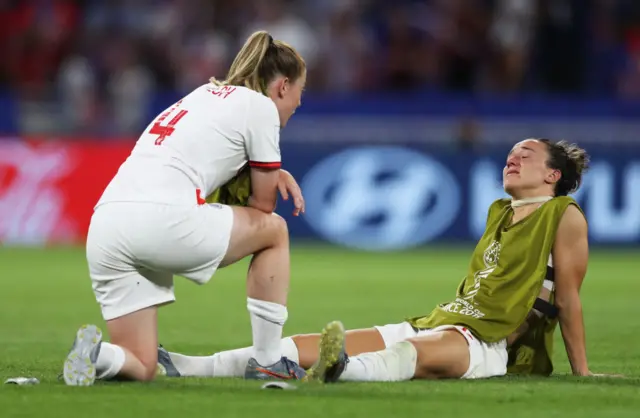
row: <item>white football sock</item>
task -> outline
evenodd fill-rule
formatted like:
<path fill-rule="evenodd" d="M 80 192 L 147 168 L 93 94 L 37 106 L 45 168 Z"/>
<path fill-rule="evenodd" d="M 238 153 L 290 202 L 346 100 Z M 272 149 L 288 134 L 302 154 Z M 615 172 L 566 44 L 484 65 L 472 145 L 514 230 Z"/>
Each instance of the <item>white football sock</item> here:
<path fill-rule="evenodd" d="M 253 347 L 248 347 L 244 348 L 219 352 L 210 357 L 212 363 L 213 377 L 244 377 L 245 369 L 250 358 L 254 357 L 254 351 Z"/>
<path fill-rule="evenodd" d="M 212 360 L 213 370 L 213 377 L 243 377 L 246 366 L 250 358 L 254 356 L 254 350 L 252 346 L 244 348 L 220 352 L 208 358 Z M 284 356 L 298 364 L 299 358 L 298 349 L 292 338 L 288 337 L 281 340 L 281 356 Z"/>
<path fill-rule="evenodd" d="M 212 356 L 188 356 L 177 353 L 170 352 L 169 355 L 171 360 L 182 377 L 213 377 L 213 363 Z"/>
<path fill-rule="evenodd" d="M 103 380 L 107 380 L 116 376 L 120 371 L 124 365 L 126 357 L 124 350 L 119 346 L 106 342 L 101 342 L 99 354 L 96 363 L 96 378 Z"/>
<path fill-rule="evenodd" d="M 417 351 L 412 343 L 405 341 L 393 345 L 387 349 L 371 353 L 365 353 L 350 358 L 346 368 L 339 380 L 350 381 L 365 381 L 376 382 L 399 381 L 411 380 L 414 377 L 417 360 Z"/>
<path fill-rule="evenodd" d="M 170 352 L 169 354 L 174 365 L 182 377 L 243 377 L 247 363 L 254 355 L 254 351 L 253 347 L 245 347 L 245 348 L 223 351 L 210 356 L 189 356 L 177 353 Z M 282 355 L 297 363 L 299 360 L 298 348 L 290 336 L 281 340 Z"/>
<path fill-rule="evenodd" d="M 250 316 L 252 329 L 253 341 L 254 357 L 261 366 L 269 366 L 279 361 L 282 356 L 281 343 L 283 328 L 288 316 L 288 312 L 285 306 L 276 303 L 247 298 L 247 306 Z"/>

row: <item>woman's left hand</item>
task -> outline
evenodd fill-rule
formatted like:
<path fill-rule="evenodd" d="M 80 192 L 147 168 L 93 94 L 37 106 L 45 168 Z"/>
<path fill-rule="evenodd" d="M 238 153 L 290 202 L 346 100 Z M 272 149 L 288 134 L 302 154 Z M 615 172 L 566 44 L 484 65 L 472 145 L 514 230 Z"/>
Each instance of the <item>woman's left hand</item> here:
<path fill-rule="evenodd" d="M 301 189 L 293 176 L 288 171 L 281 169 L 280 172 L 280 176 L 278 182 L 278 189 L 284 201 L 285 200 L 289 200 L 289 196 L 292 196 L 294 207 L 293 215 L 298 217 L 300 213 L 305 213 L 305 201 Z"/>

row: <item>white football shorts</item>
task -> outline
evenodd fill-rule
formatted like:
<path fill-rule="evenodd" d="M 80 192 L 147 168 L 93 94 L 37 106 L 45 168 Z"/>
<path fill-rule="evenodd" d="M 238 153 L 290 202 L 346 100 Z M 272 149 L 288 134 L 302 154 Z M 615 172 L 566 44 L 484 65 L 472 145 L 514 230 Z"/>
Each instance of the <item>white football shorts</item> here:
<path fill-rule="evenodd" d="M 467 341 L 469 346 L 470 362 L 469 367 L 465 374 L 460 378 L 464 379 L 480 379 L 498 376 L 504 376 L 507 371 L 507 365 L 508 357 L 506 340 L 495 343 L 487 343 L 480 340 L 475 336 L 466 328 L 460 326 L 448 325 L 440 326 L 433 329 L 416 331 L 408 322 L 406 322 L 375 327 L 380 333 L 387 348 L 399 342 L 412 338 L 428 335 L 432 333 L 449 329 L 454 329 L 461 333 Z"/>
<path fill-rule="evenodd" d="M 176 206 L 154 203 L 132 202 L 116 202 L 102 204 L 96 208 L 92 217 L 86 244 L 86 254 L 94 292 L 105 320 L 114 319 L 148 307 L 167 304 L 175 301 L 173 275 L 182 276 L 199 284 L 208 282 L 225 256 L 228 248 L 233 222 L 233 212 L 231 207 L 218 204 L 208 204 L 195 206 Z"/>

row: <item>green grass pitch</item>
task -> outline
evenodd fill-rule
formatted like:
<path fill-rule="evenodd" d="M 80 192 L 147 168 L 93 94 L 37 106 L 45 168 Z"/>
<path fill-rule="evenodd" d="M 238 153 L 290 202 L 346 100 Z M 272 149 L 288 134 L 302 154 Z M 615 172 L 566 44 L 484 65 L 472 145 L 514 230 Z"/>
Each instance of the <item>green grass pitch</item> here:
<path fill-rule="evenodd" d="M 624 373 L 627 379 L 588 379 L 571 377 L 558 330 L 555 356 L 556 376 L 546 379 L 524 378 L 502 378 L 483 381 L 409 382 L 389 384 L 343 384 L 320 386 L 302 386 L 296 391 L 260 391 L 260 384 L 239 379 L 161 379 L 149 384 L 120 383 L 100 384 L 88 388 L 66 387 L 56 379 L 77 327 L 85 323 L 104 325 L 93 296 L 82 248 L 60 248 L 35 250 L 2 248 L 0 252 L 0 378 L 34 376 L 41 380 L 40 386 L 0 386 L 0 417 L 194 417 L 280 417 L 284 416 L 405 417 L 471 416 L 476 417 L 640 417 L 640 328 L 636 313 L 640 257 L 635 251 L 593 251 L 588 276 L 583 289 L 590 366 L 594 372 Z M 339 318 L 349 328 L 399 322 L 406 316 L 427 313 L 436 303 L 450 299 L 465 271 L 469 249 L 429 248 L 403 253 L 373 254 L 328 247 L 294 245 L 292 255 L 292 277 L 287 334 L 319 331 L 326 322 Z M 211 282 L 202 288 L 177 277 L 177 303 L 161 309 L 159 322 L 160 340 L 168 349 L 195 354 L 209 354 L 219 350 L 244 346 L 250 343 L 250 327 L 245 305 L 244 277 L 247 266 L 246 262 L 218 272 Z"/>

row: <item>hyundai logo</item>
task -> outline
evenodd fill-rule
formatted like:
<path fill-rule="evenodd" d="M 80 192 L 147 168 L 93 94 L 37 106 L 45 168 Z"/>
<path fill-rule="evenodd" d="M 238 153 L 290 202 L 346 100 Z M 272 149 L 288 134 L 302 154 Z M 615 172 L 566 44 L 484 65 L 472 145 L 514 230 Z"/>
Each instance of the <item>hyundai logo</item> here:
<path fill-rule="evenodd" d="M 303 179 L 302 184 L 306 201 L 306 220 L 315 231 L 330 242 L 348 247 L 373 251 L 396 250 L 413 247 L 430 241 L 448 229 L 455 220 L 460 208 L 460 191 L 456 179 L 444 165 L 426 155 L 405 148 L 389 146 L 351 148 L 330 156 L 313 167 Z"/>

